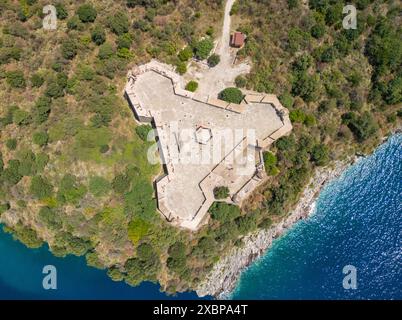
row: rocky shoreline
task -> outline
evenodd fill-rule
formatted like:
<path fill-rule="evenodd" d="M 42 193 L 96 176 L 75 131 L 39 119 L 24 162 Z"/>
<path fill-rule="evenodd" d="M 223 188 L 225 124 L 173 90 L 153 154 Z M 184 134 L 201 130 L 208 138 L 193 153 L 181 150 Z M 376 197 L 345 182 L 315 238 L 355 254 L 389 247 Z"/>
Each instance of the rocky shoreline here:
<path fill-rule="evenodd" d="M 240 248 L 234 248 L 215 265 L 207 277 L 197 287 L 196 292 L 200 297 L 208 295 L 213 296 L 218 299 L 226 299 L 234 289 L 239 279 L 241 272 L 246 268 L 254 261 L 266 252 L 266 251 L 272 244 L 273 240 L 284 234 L 293 224 L 302 219 L 308 218 L 314 211 L 316 200 L 320 192 L 328 182 L 340 176 L 344 171 L 348 167 L 356 161 L 359 157 L 355 157 L 344 161 L 337 161 L 333 163 L 331 167 L 317 168 L 308 186 L 304 190 L 300 199 L 294 210 L 280 222 L 265 230 L 261 230 L 249 235 L 244 238 L 244 245 Z"/>

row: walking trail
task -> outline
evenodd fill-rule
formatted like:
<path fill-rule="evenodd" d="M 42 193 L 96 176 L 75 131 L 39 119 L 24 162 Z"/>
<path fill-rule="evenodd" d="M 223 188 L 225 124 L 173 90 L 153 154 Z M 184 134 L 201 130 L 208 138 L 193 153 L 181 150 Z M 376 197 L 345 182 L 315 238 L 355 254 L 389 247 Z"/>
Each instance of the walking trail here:
<path fill-rule="evenodd" d="M 217 66 L 210 68 L 204 64 L 200 63 L 197 66 L 203 70 L 196 71 L 194 70 L 189 70 L 191 75 L 199 81 L 199 86 L 197 93 L 204 96 L 216 97 L 220 91 L 227 87 L 234 86 L 234 80 L 239 75 L 249 73 L 251 68 L 248 64 L 242 63 L 238 65 L 234 65 L 234 62 L 237 50 L 230 47 L 231 19 L 230 12 L 233 5 L 236 0 L 228 0 L 225 6 L 224 19 L 221 38 L 219 40 L 215 52 L 216 54 L 220 55 L 220 62 Z"/>

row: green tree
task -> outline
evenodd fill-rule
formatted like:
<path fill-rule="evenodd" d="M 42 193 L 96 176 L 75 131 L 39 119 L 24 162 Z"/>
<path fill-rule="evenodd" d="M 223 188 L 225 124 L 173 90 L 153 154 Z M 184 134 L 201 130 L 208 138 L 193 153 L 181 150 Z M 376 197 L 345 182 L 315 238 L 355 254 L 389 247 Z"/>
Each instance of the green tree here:
<path fill-rule="evenodd" d="M 47 120 L 51 111 L 51 101 L 50 97 L 46 96 L 42 96 L 37 100 L 33 109 L 33 115 L 34 119 L 37 124 L 41 124 Z"/>
<path fill-rule="evenodd" d="M 133 285 L 137 285 L 141 282 L 147 280 L 155 282 L 157 278 L 157 275 L 160 267 L 160 263 L 159 256 L 155 252 L 153 248 L 149 243 L 143 243 L 138 246 L 137 251 L 137 257 L 132 259 L 127 260 L 124 266 L 127 274 L 125 279 L 129 284 Z"/>
<path fill-rule="evenodd" d="M 84 4 L 79 7 L 78 8 L 76 13 L 81 21 L 82 22 L 86 23 L 90 22 L 94 22 L 97 16 L 97 12 L 95 8 L 90 4 Z"/>
<path fill-rule="evenodd" d="M 91 38 L 93 42 L 97 45 L 99 45 L 103 44 L 106 40 L 106 34 L 102 26 L 100 25 L 96 25 L 93 29 L 91 33 Z"/>
<path fill-rule="evenodd" d="M 358 141 L 363 141 L 375 135 L 378 130 L 378 125 L 376 121 L 372 115 L 368 112 L 364 112 L 363 114 L 359 116 L 352 112 L 342 115 L 342 120 L 344 124 L 346 124 L 356 137 Z"/>
<path fill-rule="evenodd" d="M 218 98 L 227 102 L 239 104 L 241 103 L 244 97 L 243 93 L 237 88 L 233 87 L 229 87 L 221 91 L 218 96 Z"/>
<path fill-rule="evenodd" d="M 222 223 L 231 221 L 238 217 L 240 215 L 240 211 L 239 207 L 231 204 L 228 204 L 224 202 L 214 202 L 210 208 L 209 211 L 213 219 L 217 220 Z"/>
<path fill-rule="evenodd" d="M 72 30 L 76 30 L 80 29 L 81 31 L 83 25 L 78 16 L 76 15 L 72 17 L 67 21 L 67 25 L 68 29 Z"/>
<path fill-rule="evenodd" d="M 320 88 L 319 77 L 318 75 L 311 76 L 304 72 L 299 72 L 296 76 L 293 82 L 292 89 L 292 94 L 296 96 L 300 96 L 304 101 L 309 102 L 316 100 L 319 93 Z"/>
<path fill-rule="evenodd" d="M 167 265 L 169 269 L 179 274 L 183 274 L 185 272 L 186 268 L 186 247 L 184 243 L 182 242 L 177 242 L 172 245 L 169 248 L 168 252 L 169 256 L 167 260 Z"/>
<path fill-rule="evenodd" d="M 191 47 L 187 46 L 178 53 L 178 57 L 182 62 L 186 62 L 190 59 L 191 59 L 193 55 L 193 51 L 192 51 Z"/>
<path fill-rule="evenodd" d="M 120 11 L 119 11 L 108 17 L 108 25 L 112 32 L 116 34 L 117 35 L 121 35 L 128 32 L 129 28 L 129 20 L 127 16 L 124 12 Z"/>
<path fill-rule="evenodd" d="M 212 54 L 208 59 L 207 61 L 209 66 L 212 67 L 214 67 L 219 64 L 220 60 L 220 56 L 216 54 Z"/>
<path fill-rule="evenodd" d="M 44 82 L 44 78 L 39 74 L 38 73 L 34 74 L 31 78 L 31 83 L 32 87 L 34 87 L 38 88 L 42 86 Z"/>

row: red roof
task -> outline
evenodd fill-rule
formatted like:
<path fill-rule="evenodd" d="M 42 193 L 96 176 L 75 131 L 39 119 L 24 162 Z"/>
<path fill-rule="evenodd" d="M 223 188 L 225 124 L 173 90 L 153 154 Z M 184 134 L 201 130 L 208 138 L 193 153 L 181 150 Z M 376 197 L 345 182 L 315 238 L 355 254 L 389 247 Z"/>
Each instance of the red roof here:
<path fill-rule="evenodd" d="M 235 32 L 232 37 L 232 45 L 236 47 L 242 47 L 245 41 L 245 36 L 240 32 Z"/>

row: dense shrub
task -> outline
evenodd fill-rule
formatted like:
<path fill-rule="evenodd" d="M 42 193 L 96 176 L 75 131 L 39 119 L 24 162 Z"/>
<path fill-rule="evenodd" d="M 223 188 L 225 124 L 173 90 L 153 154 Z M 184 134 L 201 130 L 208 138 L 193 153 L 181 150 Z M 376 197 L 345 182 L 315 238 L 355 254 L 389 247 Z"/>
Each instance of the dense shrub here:
<path fill-rule="evenodd" d="M 137 134 L 141 140 L 146 141 L 148 141 L 147 140 L 149 133 L 152 129 L 153 128 L 149 125 L 140 125 L 135 128 L 136 135 Z"/>
<path fill-rule="evenodd" d="M 130 34 L 128 33 L 124 33 L 119 36 L 117 40 L 117 45 L 119 49 L 124 48 L 129 49 L 131 46 L 132 42 L 132 38 Z"/>
<path fill-rule="evenodd" d="M 201 60 L 207 59 L 210 53 L 210 52 L 213 48 L 213 43 L 211 39 L 209 38 L 208 38 L 201 40 L 195 44 L 194 49 L 194 53 L 196 57 L 197 58 Z"/>
<path fill-rule="evenodd" d="M 94 22 L 97 16 L 97 12 L 95 8 L 90 4 L 84 4 L 79 7 L 76 12 L 80 20 L 85 23 L 92 22 Z"/>
<path fill-rule="evenodd" d="M 30 123 L 31 121 L 31 117 L 29 113 L 25 111 L 20 109 L 16 109 L 13 113 L 13 123 L 17 125 L 26 125 Z"/>
<path fill-rule="evenodd" d="M 208 59 L 207 61 L 209 66 L 212 67 L 214 67 L 219 64 L 220 60 L 220 56 L 216 54 L 212 54 Z"/>
<path fill-rule="evenodd" d="M 117 174 L 113 180 L 112 184 L 114 191 L 120 194 L 123 194 L 129 191 L 131 183 L 130 180 L 128 176 L 124 174 Z"/>
<path fill-rule="evenodd" d="M 243 93 L 239 89 L 234 87 L 230 87 L 225 89 L 219 93 L 219 99 L 232 103 L 240 104 L 242 101 L 244 97 Z"/>
<path fill-rule="evenodd" d="M 51 197 L 51 196 L 53 192 L 53 186 L 41 176 L 33 176 L 31 180 L 30 189 L 30 193 L 35 197 L 39 199 L 42 199 L 46 198 Z"/>
<path fill-rule="evenodd" d="M 214 202 L 210 208 L 209 211 L 211 213 L 211 217 L 216 220 L 217 220 L 222 223 L 227 222 L 233 220 L 239 216 L 240 215 L 240 211 L 239 207 L 234 205 L 228 204 L 224 202 Z"/>
<path fill-rule="evenodd" d="M 86 193 L 87 189 L 84 185 L 79 183 L 77 178 L 71 174 L 65 174 L 61 180 L 59 186 L 57 196 L 58 201 L 62 203 L 71 203 L 77 205 Z"/>
<path fill-rule="evenodd" d="M 98 57 L 101 59 L 107 59 L 111 58 L 114 54 L 115 52 L 115 48 L 114 50 L 113 45 L 108 42 L 106 42 L 99 47 Z"/>
<path fill-rule="evenodd" d="M 116 34 L 117 35 L 121 35 L 128 32 L 129 28 L 129 21 L 127 15 L 123 12 L 119 11 L 114 14 L 108 18 L 108 25 L 112 32 Z"/>
<path fill-rule="evenodd" d="M 186 247 L 184 243 L 182 242 L 177 242 L 170 246 L 168 250 L 169 256 L 167 260 L 167 265 L 169 269 L 179 274 L 183 274 L 185 272 L 186 268 Z"/>
<path fill-rule="evenodd" d="M 68 38 L 64 40 L 61 47 L 61 50 L 63 58 L 71 60 L 72 59 L 76 56 L 78 49 L 75 40 L 71 39 L 72 38 Z"/>
<path fill-rule="evenodd" d="M 219 186 L 214 188 L 213 192 L 216 199 L 224 199 L 228 197 L 229 195 L 229 188 L 226 186 Z"/>
<path fill-rule="evenodd" d="M 361 115 L 358 115 L 352 112 L 342 115 L 342 120 L 344 124 L 346 124 L 353 133 L 357 139 L 357 140 L 362 141 L 367 139 L 376 134 L 378 130 L 378 125 L 376 121 L 373 117 L 369 112 L 365 112 Z"/>
<path fill-rule="evenodd" d="M 185 89 L 189 91 L 194 92 L 197 90 L 198 86 L 198 82 L 197 82 L 193 80 L 192 80 L 190 81 L 186 84 L 186 85 Z"/>
<path fill-rule="evenodd" d="M 10 209 L 10 204 L 8 203 L 0 203 L 0 215 Z"/>
<path fill-rule="evenodd" d="M 243 88 L 245 87 L 247 83 L 247 79 L 243 76 L 240 75 L 235 78 L 235 83 L 238 88 Z"/>
<path fill-rule="evenodd" d="M 26 87 L 26 83 L 23 72 L 19 70 L 13 70 L 15 71 L 10 71 L 6 72 L 6 80 L 9 86 L 13 88 L 24 88 Z"/>
<path fill-rule="evenodd" d="M 94 196 L 99 197 L 106 195 L 111 189 L 111 185 L 109 181 L 102 177 L 98 176 L 95 176 L 90 178 L 89 183 L 89 190 Z"/>
<path fill-rule="evenodd" d="M 9 150 L 15 150 L 17 146 L 17 140 L 15 139 L 9 139 L 6 141 L 6 145 Z"/>
<path fill-rule="evenodd" d="M 40 221 L 46 225 L 49 229 L 55 231 L 59 230 L 62 226 L 62 222 L 60 218 L 55 211 L 48 207 L 42 207 L 39 211 L 39 212 L 38 216 Z"/>
<path fill-rule="evenodd" d="M 187 67 L 185 63 L 183 62 L 178 62 L 176 65 L 176 71 L 181 75 L 185 74 L 187 71 Z"/>
<path fill-rule="evenodd" d="M 91 33 L 91 38 L 94 43 L 98 45 L 100 45 L 104 43 L 106 39 L 106 34 L 103 27 L 100 25 L 96 25 L 93 29 Z"/>
<path fill-rule="evenodd" d="M 12 159 L 8 161 L 7 166 L 3 171 L 1 177 L 1 178 L 6 184 L 13 185 L 17 184 L 22 178 L 22 175 L 19 173 L 20 161 L 15 159 Z"/>
<path fill-rule="evenodd" d="M 191 47 L 187 46 L 178 53 L 178 55 L 179 59 L 183 62 L 187 62 L 188 60 L 192 58 L 193 54 Z"/>
<path fill-rule="evenodd" d="M 311 155 L 311 160 L 315 162 L 316 165 L 321 166 L 328 164 L 329 160 L 329 150 L 328 146 L 321 144 L 320 144 L 313 147 Z"/>
<path fill-rule="evenodd" d="M 268 151 L 267 151 L 263 153 L 263 157 L 266 174 L 270 176 L 273 176 L 279 173 L 279 170 L 277 166 L 276 167 L 278 160 L 277 162 L 277 157 L 272 153 Z"/>
<path fill-rule="evenodd" d="M 32 87 L 34 87 L 38 88 L 42 86 L 44 82 L 44 78 L 39 74 L 35 73 L 37 74 L 34 74 L 31 78 L 31 83 Z"/>
<path fill-rule="evenodd" d="M 47 144 L 49 138 L 47 132 L 43 131 L 41 131 L 33 134 L 33 142 L 38 145 L 41 146 L 43 146 Z"/>
<path fill-rule="evenodd" d="M 68 16 L 68 13 L 63 4 L 59 2 L 60 3 L 56 3 L 55 5 L 57 16 L 57 18 L 61 20 L 65 20 Z"/>

